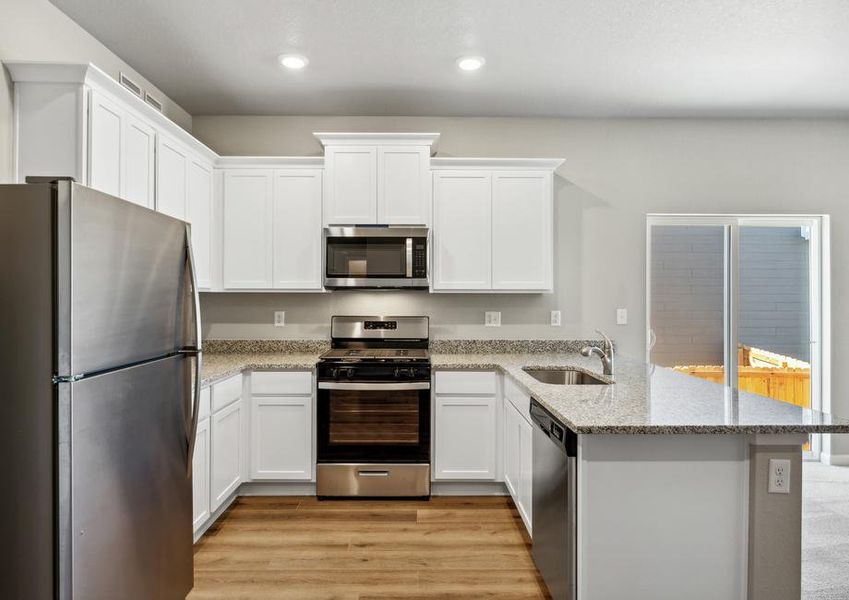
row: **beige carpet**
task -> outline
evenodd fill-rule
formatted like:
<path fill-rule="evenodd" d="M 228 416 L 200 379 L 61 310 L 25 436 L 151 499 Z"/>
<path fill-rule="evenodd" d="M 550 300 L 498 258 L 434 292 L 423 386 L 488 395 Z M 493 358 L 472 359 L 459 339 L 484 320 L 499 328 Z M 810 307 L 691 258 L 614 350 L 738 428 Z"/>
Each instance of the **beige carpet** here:
<path fill-rule="evenodd" d="M 849 467 L 828 466 L 817 463 L 803 463 L 803 535 L 802 600 L 849 600 Z"/>

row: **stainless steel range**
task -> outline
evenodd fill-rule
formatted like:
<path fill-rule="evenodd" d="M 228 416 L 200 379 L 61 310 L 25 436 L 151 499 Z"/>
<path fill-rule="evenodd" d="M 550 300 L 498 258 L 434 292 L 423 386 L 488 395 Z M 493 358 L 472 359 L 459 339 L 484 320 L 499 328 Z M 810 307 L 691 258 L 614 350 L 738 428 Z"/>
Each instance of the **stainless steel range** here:
<path fill-rule="evenodd" d="M 322 497 L 351 496 L 381 497 L 386 496 L 426 497 L 430 495 L 430 442 L 431 438 L 430 389 L 431 364 L 428 349 L 429 317 L 334 316 L 331 323 L 331 349 L 320 357 L 318 368 L 317 444 L 317 495 Z"/>

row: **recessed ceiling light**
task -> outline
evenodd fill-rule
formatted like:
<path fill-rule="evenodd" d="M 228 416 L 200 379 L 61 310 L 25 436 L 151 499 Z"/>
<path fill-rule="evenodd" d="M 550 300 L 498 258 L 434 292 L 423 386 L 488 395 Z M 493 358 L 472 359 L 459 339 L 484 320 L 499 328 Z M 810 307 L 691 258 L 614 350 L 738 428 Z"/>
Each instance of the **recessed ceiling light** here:
<path fill-rule="evenodd" d="M 279 56 L 280 63 L 285 67 L 292 70 L 300 70 L 306 67 L 309 61 L 305 56 L 294 54 L 285 54 Z"/>
<path fill-rule="evenodd" d="M 457 64 L 458 68 L 464 71 L 474 71 L 480 69 L 485 63 L 485 58 L 478 56 L 469 56 L 467 57 L 462 57 L 457 60 Z"/>

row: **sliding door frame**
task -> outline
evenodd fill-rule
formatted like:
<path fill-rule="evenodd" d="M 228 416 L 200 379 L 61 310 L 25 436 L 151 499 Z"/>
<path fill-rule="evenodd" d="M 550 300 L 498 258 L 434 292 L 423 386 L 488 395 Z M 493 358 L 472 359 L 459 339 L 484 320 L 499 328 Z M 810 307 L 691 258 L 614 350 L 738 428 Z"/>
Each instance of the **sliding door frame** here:
<path fill-rule="evenodd" d="M 651 351 L 655 341 L 651 325 L 651 257 L 652 228 L 656 226 L 707 226 L 722 227 L 724 232 L 723 315 L 724 338 L 723 350 L 725 386 L 736 389 L 738 382 L 737 350 L 739 335 L 739 248 L 741 227 L 810 227 L 809 254 L 810 360 L 811 364 L 810 403 L 812 409 L 830 412 L 831 349 L 830 328 L 830 224 L 828 215 L 728 214 L 721 215 L 701 214 L 648 214 L 646 220 L 646 361 L 651 363 Z M 822 448 L 821 436 L 813 435 L 810 452 L 804 453 L 807 459 L 818 459 Z"/>

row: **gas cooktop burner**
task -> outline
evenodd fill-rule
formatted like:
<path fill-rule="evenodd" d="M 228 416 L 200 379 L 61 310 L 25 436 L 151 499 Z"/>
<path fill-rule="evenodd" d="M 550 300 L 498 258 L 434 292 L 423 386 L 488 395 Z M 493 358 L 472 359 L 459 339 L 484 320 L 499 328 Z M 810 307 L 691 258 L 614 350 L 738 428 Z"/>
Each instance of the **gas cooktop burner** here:
<path fill-rule="evenodd" d="M 360 361 L 365 360 L 388 361 L 425 361 L 429 359 L 429 355 L 428 350 L 419 348 L 411 349 L 406 348 L 398 349 L 351 349 L 340 348 L 333 349 L 321 355 L 320 359 L 326 361 L 348 361 L 355 360 Z"/>

